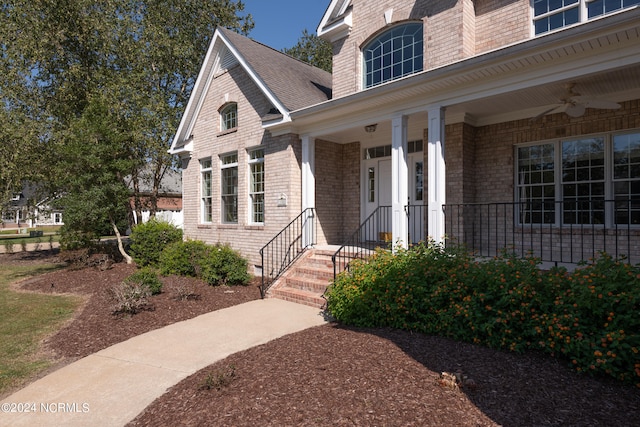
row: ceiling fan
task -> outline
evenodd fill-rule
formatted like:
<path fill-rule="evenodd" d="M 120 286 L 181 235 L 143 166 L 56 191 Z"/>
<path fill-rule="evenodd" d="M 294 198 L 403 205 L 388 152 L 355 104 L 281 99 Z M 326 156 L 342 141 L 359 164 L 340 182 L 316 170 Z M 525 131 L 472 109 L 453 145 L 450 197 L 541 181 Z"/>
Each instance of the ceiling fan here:
<path fill-rule="evenodd" d="M 614 102 L 603 100 L 593 99 L 581 95 L 573 90 L 576 83 L 568 83 L 566 86 L 566 95 L 558 101 L 561 101 L 531 119 L 532 123 L 536 121 L 546 114 L 553 113 L 563 112 L 572 117 L 581 117 L 585 112 L 586 108 L 601 109 L 617 109 L 621 107 L 620 104 Z"/>

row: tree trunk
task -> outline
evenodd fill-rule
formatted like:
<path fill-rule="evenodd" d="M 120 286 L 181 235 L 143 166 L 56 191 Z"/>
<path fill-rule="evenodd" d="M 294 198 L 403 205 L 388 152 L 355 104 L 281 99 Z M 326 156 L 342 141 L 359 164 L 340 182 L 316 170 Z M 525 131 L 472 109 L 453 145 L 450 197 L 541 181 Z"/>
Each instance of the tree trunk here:
<path fill-rule="evenodd" d="M 131 225 L 131 228 L 136 225 L 142 223 L 142 204 L 139 181 L 139 176 L 136 170 L 132 175 L 133 196 L 134 202 L 134 207 L 133 211 L 135 212 L 135 221 L 134 219 L 135 224 Z"/>
<path fill-rule="evenodd" d="M 127 254 L 124 248 L 121 235 L 117 226 L 115 222 L 112 219 L 111 224 L 112 226 L 117 238 L 118 247 L 119 251 L 122 255 L 126 261 L 127 264 L 132 264 L 133 260 L 131 256 Z"/>

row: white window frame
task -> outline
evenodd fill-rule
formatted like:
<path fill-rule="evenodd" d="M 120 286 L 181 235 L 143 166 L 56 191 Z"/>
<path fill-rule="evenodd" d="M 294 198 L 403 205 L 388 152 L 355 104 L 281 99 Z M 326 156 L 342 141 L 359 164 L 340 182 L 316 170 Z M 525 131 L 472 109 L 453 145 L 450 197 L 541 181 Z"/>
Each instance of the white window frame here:
<path fill-rule="evenodd" d="M 249 223 L 251 224 L 264 225 L 265 208 L 265 180 L 266 178 L 264 150 L 263 148 L 256 148 L 248 150 L 249 182 L 249 198 L 248 202 L 249 208 Z M 260 172 L 261 178 L 261 188 L 256 189 L 255 184 L 256 171 L 255 168 L 259 166 L 263 166 Z M 257 206 L 261 206 L 261 212 L 256 208 Z M 261 199 L 261 201 L 256 201 L 256 199 Z"/>
<path fill-rule="evenodd" d="M 405 22 L 387 29 L 363 46 L 361 50 L 362 76 L 362 87 L 365 89 L 374 87 L 387 82 L 399 79 L 406 76 L 415 74 L 424 70 L 424 22 L 413 21 L 411 22 Z M 414 41 L 411 45 L 407 46 L 402 45 L 398 47 L 392 46 L 391 52 L 384 48 L 386 41 L 380 47 L 382 51 L 379 57 L 380 67 L 368 67 L 367 55 L 367 51 L 371 51 L 376 43 L 380 45 L 379 40 L 388 34 L 403 28 L 411 26 L 419 26 L 422 39 L 418 42 Z M 380 78 L 376 79 L 372 74 L 372 81 L 368 84 L 368 75 L 376 72 L 380 72 Z M 404 58 L 404 49 L 412 48 L 413 56 Z M 402 51 L 400 57 L 399 61 L 393 61 L 394 51 Z M 405 71 L 403 64 L 411 59 L 411 64 L 410 71 Z M 392 61 L 387 65 L 384 64 L 384 59 L 387 55 L 391 55 Z M 399 65 L 403 71 L 396 75 L 395 68 Z M 384 69 L 389 70 L 389 76 L 385 78 Z M 415 61 L 420 58 L 420 65 L 416 68 Z M 416 52 L 415 46 L 420 44 L 420 51 Z M 399 35 L 390 40 L 403 39 Z M 375 58 L 370 61 L 376 61 Z"/>
<path fill-rule="evenodd" d="M 576 25 L 611 14 L 630 9 L 638 6 L 640 2 L 626 6 L 624 4 L 625 0 L 619 0 L 620 4 L 620 7 L 591 17 L 589 15 L 589 5 L 604 1 L 605 0 L 578 0 L 571 4 L 565 5 L 553 10 L 542 13 L 536 16 L 535 6 L 536 2 L 535 0 L 531 0 L 530 4 L 532 20 L 531 31 L 532 37 L 539 36 L 560 30 L 571 26 Z M 563 25 L 553 29 L 549 29 L 536 34 L 536 23 L 541 20 L 549 18 L 572 9 L 577 9 L 578 16 L 578 20 L 574 23 Z M 626 0 L 629 1 L 638 1 L 636 0 Z"/>
<path fill-rule="evenodd" d="M 514 183 L 516 207 L 516 223 L 520 226 L 534 227 L 551 226 L 590 226 L 610 228 L 628 224 L 624 223 L 616 224 L 617 216 L 615 186 L 616 182 L 640 182 L 640 177 L 615 178 L 614 171 L 615 139 L 629 135 L 640 135 L 640 129 L 591 135 L 580 135 L 572 137 L 515 145 Z M 542 146 L 552 144 L 554 150 L 553 159 L 553 172 L 554 180 L 552 185 L 554 189 L 552 222 L 538 221 L 523 221 L 520 207 L 529 200 L 521 198 L 522 190 L 528 186 L 521 183 L 519 175 L 520 149 L 535 146 Z M 602 138 L 604 146 L 604 178 L 578 181 L 577 179 L 565 181 L 563 177 L 563 144 L 567 142 L 594 139 Z M 603 181 L 603 196 L 595 197 L 594 201 L 603 200 L 604 220 L 600 223 L 594 220 L 595 216 L 590 208 L 587 221 L 567 221 L 561 216 L 566 204 L 571 202 L 574 197 L 565 196 L 565 186 L 572 185 L 578 182 L 584 184 L 595 184 Z M 640 205 L 636 209 L 635 204 L 629 207 L 628 216 L 640 210 Z M 631 223 L 630 226 L 634 228 L 640 228 L 640 223 Z M 592 174 L 593 166 L 589 166 L 589 174 Z M 633 191 L 629 189 L 630 197 L 634 196 Z M 544 181 L 539 184 L 544 187 Z M 532 198 L 534 202 L 539 200 Z M 576 201 L 581 198 L 575 197 Z"/>
<path fill-rule="evenodd" d="M 200 219 L 201 223 L 207 224 L 212 223 L 213 217 L 213 166 L 211 157 L 200 159 L 200 191 L 201 217 Z M 207 177 L 208 175 L 208 195 L 206 185 Z"/>
<path fill-rule="evenodd" d="M 229 102 L 222 107 L 219 111 L 220 119 L 220 128 L 222 132 L 232 131 L 238 127 L 238 108 L 237 103 L 233 102 Z"/>
<path fill-rule="evenodd" d="M 220 186 L 221 190 L 220 199 L 221 222 L 225 224 L 238 224 L 238 182 L 239 178 L 238 173 L 238 151 L 232 152 L 220 155 Z M 227 177 L 224 175 L 230 170 L 235 170 L 235 177 L 232 172 L 231 179 L 235 180 L 235 184 L 234 184 L 232 193 L 227 193 L 225 187 Z M 227 210 L 230 206 L 233 211 L 231 217 L 227 214 L 231 213 Z M 230 198 L 233 202 L 229 206 L 229 200 Z"/>

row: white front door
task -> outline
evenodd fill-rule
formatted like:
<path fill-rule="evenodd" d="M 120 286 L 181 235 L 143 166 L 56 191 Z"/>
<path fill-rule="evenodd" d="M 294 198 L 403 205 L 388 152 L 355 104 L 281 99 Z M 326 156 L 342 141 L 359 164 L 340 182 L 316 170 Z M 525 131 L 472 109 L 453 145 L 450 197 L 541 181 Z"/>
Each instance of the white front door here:
<path fill-rule="evenodd" d="M 367 159 L 363 161 L 364 171 L 364 205 L 362 221 L 366 220 L 378 207 L 388 207 L 378 211 L 378 218 L 365 230 L 366 240 L 384 240 L 390 238 L 392 229 L 391 219 L 392 189 L 392 168 L 390 156 L 381 158 Z M 408 189 L 409 197 L 408 202 L 410 206 L 408 210 L 409 216 L 409 243 L 416 243 L 426 237 L 426 214 L 425 201 L 426 191 L 424 187 L 424 156 L 422 150 L 408 155 Z"/>
<path fill-rule="evenodd" d="M 425 195 L 424 182 L 424 160 L 422 151 L 417 153 L 413 153 L 408 156 L 409 197 L 408 220 L 409 243 L 416 243 L 424 239 L 426 234 L 426 216 L 427 214 L 424 199 Z"/>
<path fill-rule="evenodd" d="M 374 241 L 390 239 L 391 233 L 391 210 L 390 208 L 392 199 L 391 188 L 391 158 L 384 158 L 382 159 L 373 159 L 365 161 L 365 176 L 366 178 L 364 218 L 362 220 L 366 219 L 380 207 L 386 207 L 379 210 L 376 218 L 369 224 L 365 230 L 365 238 L 369 241 Z"/>

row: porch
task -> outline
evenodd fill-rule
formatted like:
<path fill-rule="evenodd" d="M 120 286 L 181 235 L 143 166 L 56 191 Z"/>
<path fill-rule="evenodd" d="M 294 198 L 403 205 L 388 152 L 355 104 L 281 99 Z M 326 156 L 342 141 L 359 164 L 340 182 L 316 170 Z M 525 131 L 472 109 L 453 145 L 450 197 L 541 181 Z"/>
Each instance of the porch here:
<path fill-rule="evenodd" d="M 506 251 L 522 256 L 535 256 L 546 264 L 575 264 L 595 258 L 604 252 L 633 264 L 640 263 L 640 199 L 590 201 L 567 201 L 535 206 L 522 202 L 451 204 L 443 206 L 446 233 L 443 244 L 460 244 L 479 257 L 492 257 Z M 312 209 L 306 210 L 261 251 L 263 258 L 263 297 L 273 283 L 270 294 L 276 297 L 322 308 L 324 304 L 323 295 L 335 275 L 348 268 L 354 259 L 367 259 L 378 249 L 389 250 L 400 243 L 392 234 L 394 219 L 391 206 L 380 206 L 340 245 L 319 245 L 317 241 L 317 217 Z M 400 228 L 409 230 L 407 247 L 429 239 L 427 205 L 406 205 L 400 220 L 405 224 Z M 609 222 L 605 221 L 605 211 Z"/>

